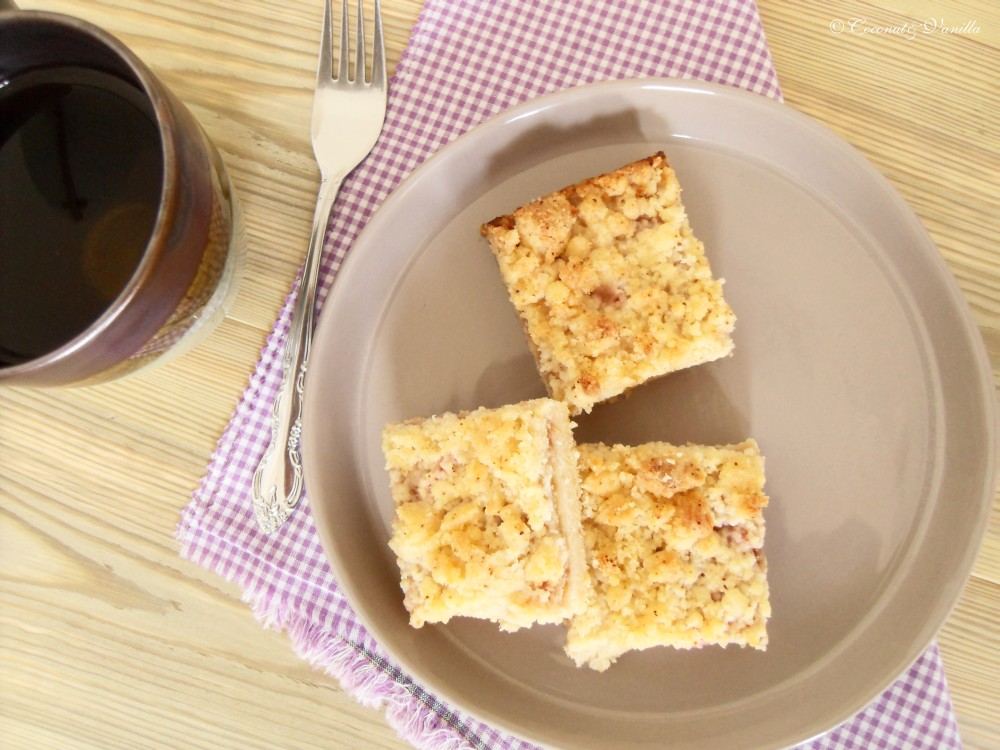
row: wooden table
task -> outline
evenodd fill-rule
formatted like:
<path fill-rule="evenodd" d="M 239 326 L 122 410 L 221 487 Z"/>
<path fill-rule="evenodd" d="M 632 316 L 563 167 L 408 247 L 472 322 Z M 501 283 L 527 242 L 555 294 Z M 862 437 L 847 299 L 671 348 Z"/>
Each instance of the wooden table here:
<path fill-rule="evenodd" d="M 169 365 L 117 383 L 76 390 L 0 389 L 0 748 L 405 748 L 378 712 L 359 706 L 333 682 L 295 657 L 284 635 L 262 629 L 232 585 L 180 558 L 172 532 L 244 387 L 305 251 L 318 178 L 307 136 L 321 8 L 319 0 L 20 0 L 20 6 L 72 13 L 102 25 L 128 43 L 185 100 L 223 152 L 245 207 L 249 244 L 248 266 L 233 313 L 203 345 Z M 786 101 L 825 124 L 859 148 L 886 174 L 922 219 L 955 274 L 982 330 L 996 372 L 1000 372 L 1000 249 L 997 245 L 1000 155 L 1000 6 L 992 0 L 883 0 L 792 3 L 758 0 Z M 1000 748 L 1000 513 L 994 512 L 988 535 L 962 599 L 938 637 L 967 748 Z M 420 0 L 383 0 L 390 63 L 398 61 L 421 6 Z M 942 20 L 957 33 L 861 34 L 836 25 L 857 18 L 888 27 Z"/>

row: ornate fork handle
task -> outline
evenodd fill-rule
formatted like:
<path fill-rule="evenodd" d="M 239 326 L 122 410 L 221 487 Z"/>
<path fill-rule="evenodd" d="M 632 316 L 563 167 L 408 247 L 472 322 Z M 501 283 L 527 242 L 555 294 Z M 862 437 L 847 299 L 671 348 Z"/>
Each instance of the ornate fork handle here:
<path fill-rule="evenodd" d="M 303 477 L 300 444 L 304 383 L 309 358 L 315 315 L 315 305 L 324 238 L 333 205 L 343 177 L 333 180 L 324 178 L 320 185 L 309 245 L 301 277 L 297 299 L 293 308 L 288 339 L 283 357 L 280 384 L 272 407 L 270 427 L 270 443 L 253 476 L 252 493 L 254 510 L 259 526 L 267 533 L 273 532 L 286 520 L 301 499 L 303 488 Z"/>

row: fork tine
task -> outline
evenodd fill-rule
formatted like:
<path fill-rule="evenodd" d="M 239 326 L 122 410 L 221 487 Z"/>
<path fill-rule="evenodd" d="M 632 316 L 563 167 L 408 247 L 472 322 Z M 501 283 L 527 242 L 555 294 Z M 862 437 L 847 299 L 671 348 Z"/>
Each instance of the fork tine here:
<path fill-rule="evenodd" d="M 350 80 L 349 75 L 349 25 L 348 4 L 347 0 L 342 0 L 342 7 L 340 44 L 337 79 L 346 82 Z"/>
<path fill-rule="evenodd" d="M 375 27 L 373 45 L 374 46 L 373 55 L 372 84 L 379 88 L 386 89 L 386 76 L 385 49 L 383 36 L 382 19 L 380 4 L 379 0 L 375 0 Z"/>
<path fill-rule="evenodd" d="M 324 82 L 332 79 L 332 7 L 331 9 L 332 0 L 325 0 L 324 17 L 321 38 L 320 50 L 317 77 L 317 82 Z"/>
<path fill-rule="evenodd" d="M 358 0 L 357 5 L 357 35 L 354 80 L 362 84 L 366 83 L 366 77 L 365 73 L 366 67 L 365 34 L 363 0 Z"/>

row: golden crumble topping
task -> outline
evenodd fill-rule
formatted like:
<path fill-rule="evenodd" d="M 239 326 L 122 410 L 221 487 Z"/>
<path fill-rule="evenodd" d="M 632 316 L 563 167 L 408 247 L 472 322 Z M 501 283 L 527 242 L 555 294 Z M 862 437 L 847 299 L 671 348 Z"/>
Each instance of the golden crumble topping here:
<path fill-rule="evenodd" d="M 730 354 L 735 317 L 722 295 L 722 281 L 713 278 L 702 244 L 693 234 L 681 200 L 679 180 L 662 152 L 614 171 L 550 194 L 482 226 L 495 256 L 511 300 L 519 314 L 550 396 L 569 403 L 571 414 L 578 414 L 649 379 Z"/>
<path fill-rule="evenodd" d="M 397 555 L 405 603 L 412 625 L 419 628 L 426 622 L 446 622 L 455 615 L 496 620 L 505 631 L 535 624 L 561 622 L 582 608 L 584 589 L 588 585 L 581 536 L 577 457 L 567 405 L 548 399 L 539 399 L 518 404 L 457 414 L 447 414 L 390 425 L 383 431 L 383 446 L 395 507 L 390 546 Z"/>
<path fill-rule="evenodd" d="M 571 619 L 565 652 L 579 664 L 603 671 L 624 652 L 661 645 L 692 649 L 708 644 L 736 644 L 764 649 L 767 643 L 766 622 L 770 614 L 766 561 L 762 551 L 764 532 L 763 510 L 769 500 L 764 493 L 764 461 L 754 441 L 718 447 L 651 443 L 635 447 L 580 444 L 584 539 L 593 587 L 586 611 Z"/>

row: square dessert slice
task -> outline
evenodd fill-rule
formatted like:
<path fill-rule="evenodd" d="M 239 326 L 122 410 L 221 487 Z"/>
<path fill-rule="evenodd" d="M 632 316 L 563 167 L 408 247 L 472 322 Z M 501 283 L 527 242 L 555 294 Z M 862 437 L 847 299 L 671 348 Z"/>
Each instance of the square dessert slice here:
<path fill-rule="evenodd" d="M 651 443 L 635 447 L 580 444 L 584 537 L 593 588 L 586 611 L 571 620 L 565 650 L 575 662 L 603 672 L 624 652 L 664 645 L 687 649 L 710 644 L 737 644 L 765 650 L 767 642 L 766 622 L 770 614 L 769 592 L 763 551 L 764 525 L 762 510 L 769 500 L 764 493 L 764 461 L 754 441 L 718 447 Z"/>
<path fill-rule="evenodd" d="M 580 523 L 578 460 L 567 407 L 564 403 L 545 398 L 502 407 L 455 414 L 451 413 L 389 425 L 383 431 L 383 444 L 395 507 L 390 543 L 400 567 L 404 602 L 414 627 L 462 616 L 492 620 L 509 632 L 536 623 L 559 623 L 582 609 L 588 584 Z"/>
<path fill-rule="evenodd" d="M 663 152 L 548 195 L 481 226 L 499 265 L 509 296 L 520 318 L 550 397 L 568 402 L 572 415 L 590 411 L 594 404 L 614 397 L 647 380 L 728 355 L 733 347 L 731 336 L 736 317 L 722 296 L 722 281 L 713 277 L 701 242 L 693 235 L 681 198 L 679 181 Z"/>

